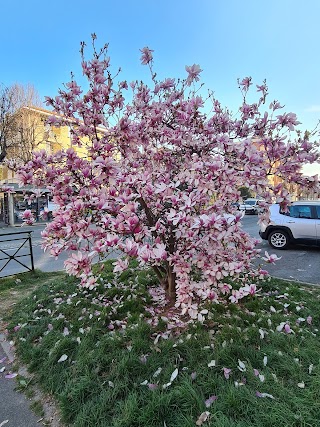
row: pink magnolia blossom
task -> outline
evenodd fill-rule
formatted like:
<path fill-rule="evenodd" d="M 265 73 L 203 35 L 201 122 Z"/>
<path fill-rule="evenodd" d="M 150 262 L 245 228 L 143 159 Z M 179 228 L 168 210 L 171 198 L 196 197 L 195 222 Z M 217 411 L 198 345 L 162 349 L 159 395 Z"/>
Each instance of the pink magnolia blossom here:
<path fill-rule="evenodd" d="M 28 225 L 33 225 L 35 222 L 36 221 L 34 216 L 30 209 L 26 209 L 22 214 L 21 217 L 23 220 L 23 224 Z"/>
<path fill-rule="evenodd" d="M 287 322 L 284 326 L 284 330 L 287 334 L 292 333 L 293 333 L 293 331 L 288 323 Z"/>
<path fill-rule="evenodd" d="M 186 66 L 185 68 L 188 74 L 187 83 L 189 85 L 195 81 L 199 81 L 200 78 L 199 75 L 201 72 L 202 71 L 199 65 L 195 64 L 191 65 L 193 66 Z"/>
<path fill-rule="evenodd" d="M 51 154 L 43 150 L 35 153 L 32 160 L 18 169 L 21 183 L 38 188 L 50 187 L 57 209 L 52 220 L 43 232 L 43 248 L 56 257 L 67 251 L 70 255 L 65 264 L 68 273 L 80 277 L 82 285 L 92 289 L 99 273 L 93 274 L 92 263 L 112 257 L 120 257 L 114 264 L 114 272 L 121 272 L 129 267 L 129 258 L 135 258 L 140 267 L 152 267 L 167 297 L 154 302 L 163 308 L 163 301 L 174 302 L 175 308 L 195 319 L 203 321 L 201 304 L 206 301 L 217 303 L 221 300 L 235 303 L 249 295 L 254 295 L 263 284 L 267 273 L 254 265 L 255 258 L 259 257 L 258 240 L 250 237 L 241 227 L 242 213 L 235 213 L 233 203 L 240 198 L 238 187 L 245 186 L 265 199 L 261 220 L 268 222 L 268 207 L 276 197 L 284 208 L 291 202 L 285 183 L 300 184 L 312 191 L 319 191 L 318 179 L 303 179 L 300 168 L 304 164 L 319 162 L 319 154 L 307 135 L 297 139 L 288 137 L 298 122 L 294 114 L 280 113 L 274 118 L 273 112 L 282 108 L 278 102 L 274 102 L 264 111 L 264 100 L 250 103 L 246 99 L 252 83 L 250 77 L 239 81 L 243 98 L 239 110 L 240 117 L 236 117 L 211 94 L 206 101 L 199 95 L 200 65 L 186 66 L 187 78 L 183 80 L 168 78 L 159 81 L 152 69 L 152 49 L 142 48 L 141 62 L 149 65 L 151 73 L 150 84 L 134 81 L 129 85 L 132 91 L 130 98 L 125 94 L 129 86 L 111 69 L 107 44 L 101 51 L 97 49 L 92 60 L 87 60 L 82 49 L 82 70 L 90 89 L 86 92 L 73 78 L 55 98 L 46 99 L 54 111 L 51 123 L 56 126 L 69 126 L 72 146 Z M 273 263 L 280 258 L 266 253 L 262 259 L 268 263 Z M 259 88 L 258 96 L 267 97 L 265 82 Z M 30 210 L 23 215 L 26 222 L 33 223 Z"/>
<path fill-rule="evenodd" d="M 246 91 L 248 91 L 249 88 L 252 83 L 252 78 L 250 77 L 247 77 L 243 78 L 240 82 L 239 80 L 239 85 Z"/>
<path fill-rule="evenodd" d="M 226 368 L 224 366 L 223 370 L 224 376 L 226 379 L 229 379 L 230 375 L 232 371 L 232 369 Z"/>
<path fill-rule="evenodd" d="M 275 264 L 275 261 L 277 261 L 281 259 L 281 257 L 278 257 L 274 254 L 269 255 L 269 254 L 266 250 L 265 253 L 265 257 L 262 257 L 262 259 L 268 263 Z"/>
<path fill-rule="evenodd" d="M 216 401 L 218 398 L 217 396 L 213 395 L 209 397 L 205 402 L 205 405 L 208 409 L 212 404 L 212 403 Z"/>
<path fill-rule="evenodd" d="M 123 259 L 118 259 L 114 264 L 115 266 L 113 271 L 116 272 L 121 272 L 127 269 L 129 264 L 129 263 L 128 259 L 122 260 Z"/>
<path fill-rule="evenodd" d="M 143 47 L 145 48 L 141 49 L 142 54 L 141 59 L 141 63 L 145 65 L 150 63 L 152 61 L 153 57 L 152 52 L 154 51 L 150 49 L 147 47 Z"/>
<path fill-rule="evenodd" d="M 158 387 L 158 384 L 152 383 L 148 383 L 148 388 L 153 391 L 154 389 L 155 391 Z"/>

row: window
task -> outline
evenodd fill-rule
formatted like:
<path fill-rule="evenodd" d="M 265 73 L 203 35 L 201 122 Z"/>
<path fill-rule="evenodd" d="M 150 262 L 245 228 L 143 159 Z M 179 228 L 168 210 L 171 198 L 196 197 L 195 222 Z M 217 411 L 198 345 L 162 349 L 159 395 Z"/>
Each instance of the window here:
<path fill-rule="evenodd" d="M 290 217 L 299 218 L 312 218 L 311 207 L 306 205 L 295 205 L 289 207 L 290 215 Z"/>
<path fill-rule="evenodd" d="M 319 220 L 320 218 L 320 205 L 317 205 L 316 208 L 316 215 Z"/>

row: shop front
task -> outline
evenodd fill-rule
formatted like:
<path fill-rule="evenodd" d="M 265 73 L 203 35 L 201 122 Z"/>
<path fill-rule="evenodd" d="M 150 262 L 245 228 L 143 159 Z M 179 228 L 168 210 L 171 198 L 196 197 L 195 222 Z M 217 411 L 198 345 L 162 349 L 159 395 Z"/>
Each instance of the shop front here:
<path fill-rule="evenodd" d="M 48 207 L 50 196 L 50 191 L 46 189 L 36 189 L 29 187 L 20 187 L 15 183 L 12 184 L 7 184 L 7 186 L 12 188 L 9 192 L 7 191 L 0 192 L 0 226 L 11 225 L 11 226 L 18 225 L 23 223 L 22 215 L 25 210 L 29 209 L 32 213 L 36 223 L 43 223 L 48 221 L 47 216 L 42 215 Z"/>

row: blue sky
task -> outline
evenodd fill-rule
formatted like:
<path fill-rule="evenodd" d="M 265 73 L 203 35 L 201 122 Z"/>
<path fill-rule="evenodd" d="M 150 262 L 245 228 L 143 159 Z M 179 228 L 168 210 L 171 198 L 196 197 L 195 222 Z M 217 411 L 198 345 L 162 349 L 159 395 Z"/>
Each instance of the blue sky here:
<path fill-rule="evenodd" d="M 0 55 L 0 84 L 9 85 L 14 83 L 33 84 L 41 96 L 54 96 L 62 83 L 68 81 L 72 70 L 76 76 L 81 76 L 79 48 L 82 40 L 90 44 L 90 34 L 95 31 L 101 44 L 109 42 L 111 62 L 115 68 L 122 66 L 123 77 L 129 80 L 144 78 L 147 70 L 140 65 L 140 48 L 147 46 L 154 50 L 155 68 L 161 77 L 185 77 L 185 65 L 199 64 L 203 70 L 202 79 L 208 88 L 212 89 L 223 104 L 234 110 L 239 104 L 240 98 L 236 79 L 251 75 L 256 83 L 260 83 L 266 77 L 271 100 L 276 99 L 286 106 L 286 111 L 295 112 L 305 128 L 312 129 L 320 118 L 320 57 L 319 53 L 320 39 L 320 0 L 280 0 L 129 0 L 57 0 L 50 2 L 35 0 L 0 0 L 1 22 Z"/>

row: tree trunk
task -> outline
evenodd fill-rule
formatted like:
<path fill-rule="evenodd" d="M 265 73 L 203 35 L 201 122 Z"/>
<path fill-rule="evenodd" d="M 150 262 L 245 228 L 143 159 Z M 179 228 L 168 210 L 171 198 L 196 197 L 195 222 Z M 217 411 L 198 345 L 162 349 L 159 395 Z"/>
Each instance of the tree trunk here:
<path fill-rule="evenodd" d="M 152 267 L 164 289 L 165 289 L 167 297 L 169 298 L 171 302 L 174 302 L 176 297 L 176 275 L 173 271 L 173 267 L 166 265 L 166 268 L 157 266 Z"/>
<path fill-rule="evenodd" d="M 176 297 L 176 275 L 173 271 L 173 269 L 170 265 L 168 268 L 167 281 L 167 287 L 166 292 L 167 290 L 167 296 L 168 296 L 170 300 L 174 301 Z"/>

